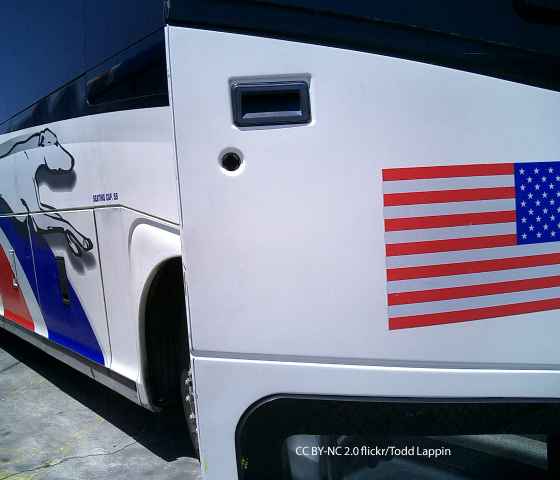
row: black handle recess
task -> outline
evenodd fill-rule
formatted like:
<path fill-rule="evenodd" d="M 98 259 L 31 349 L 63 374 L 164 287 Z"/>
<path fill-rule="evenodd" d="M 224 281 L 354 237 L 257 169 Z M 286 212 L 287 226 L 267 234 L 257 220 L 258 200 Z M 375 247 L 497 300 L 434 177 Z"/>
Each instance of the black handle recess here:
<path fill-rule="evenodd" d="M 62 300 L 64 305 L 70 305 L 69 288 L 69 284 L 65 265 L 65 261 L 63 257 L 55 257 L 56 264 L 58 276 L 58 282 Z"/>
<path fill-rule="evenodd" d="M 303 81 L 291 81 L 287 82 L 239 83 L 231 84 L 231 89 L 234 124 L 241 127 L 277 125 L 302 124 L 311 122 L 311 118 L 308 83 Z"/>

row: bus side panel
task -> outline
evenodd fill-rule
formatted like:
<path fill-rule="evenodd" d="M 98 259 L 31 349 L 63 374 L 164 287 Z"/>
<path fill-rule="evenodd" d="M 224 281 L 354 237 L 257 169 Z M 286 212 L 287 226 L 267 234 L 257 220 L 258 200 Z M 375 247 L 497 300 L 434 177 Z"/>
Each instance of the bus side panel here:
<path fill-rule="evenodd" d="M 107 366 L 111 364 L 108 323 L 106 318 L 93 209 L 99 207 L 124 207 L 131 217 L 152 217 L 164 222 L 178 222 L 176 168 L 172 148 L 172 127 L 169 107 L 155 107 L 110 112 L 70 119 L 7 134 L 0 137 L 0 214 L 4 215 L 31 212 L 31 227 L 24 238 L 28 241 L 31 232 L 38 285 L 33 291 L 34 304 L 42 306 L 34 328 L 56 342 L 89 359 Z M 137 326 L 132 340 L 134 355 L 133 360 L 127 351 L 123 376 L 136 382 L 138 378 Z M 116 267 L 128 272 L 126 254 L 107 264 L 108 274 Z M 36 282 L 32 263 L 22 260 L 29 254 L 20 248 L 15 253 L 29 270 L 28 276 Z M 123 246 L 128 249 L 129 233 L 123 231 Z M 15 223 L 21 234 L 28 226 Z M 132 284 L 130 274 L 124 279 Z M 138 323 L 136 314 L 131 321 Z M 5 220 L 9 226 L 15 221 Z"/>
<path fill-rule="evenodd" d="M 556 368 L 560 367 L 558 308 L 559 204 L 560 175 L 559 92 L 413 61 L 322 46 L 219 32 L 169 27 L 172 104 L 175 122 L 183 226 L 182 230 L 194 351 L 198 352 L 272 357 L 289 359 L 378 364 L 458 364 L 483 368 L 497 365 Z M 276 126 L 235 126 L 232 111 L 232 86 L 280 82 L 290 80 L 309 85 L 311 122 Z M 530 209 L 519 176 L 525 163 L 525 172 L 538 170 L 539 198 Z M 219 164 L 224 153 L 231 150 L 241 153 L 243 166 L 232 174 Z M 521 212 L 516 226 L 516 211 L 525 208 L 537 238 L 523 245 Z M 257 101 L 247 101 L 247 118 L 265 117 Z M 456 263 L 457 272 L 444 270 L 449 263 Z M 525 268 L 545 259 L 547 264 Z M 506 259 L 522 257 L 515 265 Z"/>
<path fill-rule="evenodd" d="M 59 213 L 31 214 L 31 237 L 41 304 L 51 340 L 103 365 L 110 366 L 110 348 L 101 276 L 97 238 L 93 214 L 91 210 Z"/>
<path fill-rule="evenodd" d="M 80 209 L 122 205 L 165 220 L 178 223 L 176 168 L 172 147 L 172 127 L 169 107 L 154 107 L 110 112 L 69 119 L 44 126 L 31 128 L 0 137 L 0 154 L 7 152 L 6 160 L 12 157 L 13 167 L 7 178 L 15 178 L 18 186 L 17 192 L 0 179 L 0 191 L 12 213 L 22 213 L 52 209 Z"/>
<path fill-rule="evenodd" d="M 141 367 L 145 366 L 144 326 L 143 322 L 146 296 L 155 273 L 162 264 L 171 258 L 179 257 L 181 252 L 178 226 L 157 220 L 122 207 L 96 209 L 95 216 L 99 242 L 100 264 L 102 269 L 109 329 L 111 341 L 111 369 L 117 373 L 136 382 L 140 400 L 145 406 L 148 402 L 145 379 Z"/>
<path fill-rule="evenodd" d="M 46 325 L 39 304 L 39 299 L 28 227 L 28 218 L 25 214 L 20 216 L 0 216 L 0 315 L 24 328 L 43 336 L 48 336 Z"/>
<path fill-rule="evenodd" d="M 243 416 L 254 412 L 255 402 L 275 396 L 318 398 L 323 395 L 376 401 L 410 399 L 477 399 L 483 402 L 489 399 L 506 398 L 518 400 L 529 398 L 560 398 L 559 371 L 540 371 L 472 369 L 409 368 L 235 359 L 196 357 L 194 363 L 197 397 L 197 407 L 202 463 L 205 470 L 205 480 L 240 478 L 236 476 L 238 471 L 242 474 L 261 459 L 250 457 L 241 458 L 242 437 L 236 435 L 236 429 L 242 429 Z M 284 417 L 267 418 L 270 423 L 280 424 L 289 432 L 295 418 L 303 419 L 296 405 L 293 412 L 286 412 Z M 277 443 L 264 436 L 261 440 L 262 453 L 280 461 L 281 453 Z M 378 477 L 377 470 L 367 471 L 372 474 L 357 478 L 433 478 L 426 476 L 388 476 L 384 470 Z M 387 428 L 396 427 L 404 420 L 396 416 L 386 418 Z M 284 477 L 270 474 L 259 478 L 279 479 Z M 301 457 L 310 463 L 318 461 L 317 455 L 311 458 Z M 315 426 L 322 417 L 308 418 Z M 475 478 L 511 478 L 485 475 Z M 294 476 L 289 478 L 324 478 L 318 477 Z M 338 414 L 331 410 L 332 416 Z M 521 419 L 515 418 L 513 424 Z M 474 478 L 460 476 L 455 478 Z"/>

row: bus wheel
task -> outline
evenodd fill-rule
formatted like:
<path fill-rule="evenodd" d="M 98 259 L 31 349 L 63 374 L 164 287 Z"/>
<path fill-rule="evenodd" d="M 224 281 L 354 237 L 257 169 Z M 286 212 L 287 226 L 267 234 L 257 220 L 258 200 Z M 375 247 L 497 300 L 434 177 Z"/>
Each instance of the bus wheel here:
<path fill-rule="evenodd" d="M 181 376 L 181 398 L 184 412 L 194 452 L 197 458 L 199 458 L 199 447 L 197 425 L 196 409 L 194 397 L 194 391 L 192 379 L 192 369 L 190 367 L 183 369 Z"/>

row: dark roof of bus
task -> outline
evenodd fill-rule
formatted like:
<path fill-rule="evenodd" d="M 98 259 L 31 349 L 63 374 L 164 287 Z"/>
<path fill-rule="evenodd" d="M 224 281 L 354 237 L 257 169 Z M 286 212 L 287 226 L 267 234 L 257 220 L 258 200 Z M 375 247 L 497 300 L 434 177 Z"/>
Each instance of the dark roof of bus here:
<path fill-rule="evenodd" d="M 433 63 L 554 89 L 560 89 L 560 2 L 556 0 L 427 0 L 420 1 L 394 0 L 169 0 L 167 23 L 253 34 L 330 45 L 390 55 Z"/>

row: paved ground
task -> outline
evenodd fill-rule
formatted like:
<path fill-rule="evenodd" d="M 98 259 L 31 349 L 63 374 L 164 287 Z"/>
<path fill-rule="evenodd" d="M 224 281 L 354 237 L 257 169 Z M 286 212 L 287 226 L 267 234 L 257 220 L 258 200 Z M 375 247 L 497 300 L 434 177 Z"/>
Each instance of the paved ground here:
<path fill-rule="evenodd" d="M 50 357 L 27 343 L 0 329 L 0 480 L 79 480 L 98 479 L 105 480 L 168 479 L 197 480 L 201 478 L 199 463 L 193 459 L 184 421 L 180 412 L 166 415 L 153 414 L 135 405 L 108 389 Z"/>

